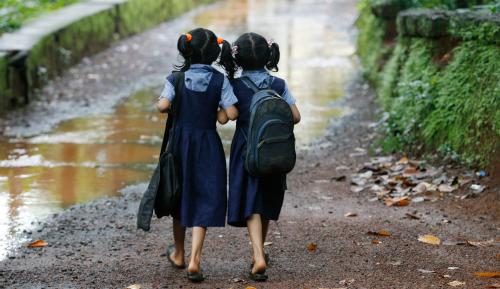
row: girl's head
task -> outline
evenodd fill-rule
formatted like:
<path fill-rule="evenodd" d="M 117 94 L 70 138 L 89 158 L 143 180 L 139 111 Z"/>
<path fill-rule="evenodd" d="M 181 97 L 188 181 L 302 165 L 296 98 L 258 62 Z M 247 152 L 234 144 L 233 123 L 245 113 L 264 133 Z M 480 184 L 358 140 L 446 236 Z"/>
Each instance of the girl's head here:
<path fill-rule="evenodd" d="M 278 44 L 273 42 L 269 42 L 261 35 L 254 33 L 245 33 L 238 38 L 234 44 L 235 53 L 234 58 L 237 65 L 245 70 L 252 70 L 261 69 L 265 67 L 269 70 L 278 71 L 278 64 L 280 57 L 280 53 Z"/>
<path fill-rule="evenodd" d="M 210 65 L 217 60 L 220 54 L 220 59 L 218 64 L 222 65 L 227 72 L 232 77 L 235 71 L 235 66 L 232 57 L 231 45 L 227 41 L 217 37 L 212 31 L 202 28 L 197 28 L 180 36 L 178 40 L 177 46 L 180 53 L 184 59 L 184 63 L 180 66 L 176 67 L 183 71 L 187 70 L 193 64 L 206 64 Z M 218 45 L 222 44 L 222 48 Z"/>

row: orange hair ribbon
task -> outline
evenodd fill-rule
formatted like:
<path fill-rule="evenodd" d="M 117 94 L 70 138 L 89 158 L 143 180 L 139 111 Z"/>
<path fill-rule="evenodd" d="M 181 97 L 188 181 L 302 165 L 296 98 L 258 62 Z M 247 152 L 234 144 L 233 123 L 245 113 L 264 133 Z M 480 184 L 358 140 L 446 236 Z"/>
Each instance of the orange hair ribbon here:
<path fill-rule="evenodd" d="M 188 42 L 190 42 L 192 39 L 192 35 L 188 33 L 185 34 L 187 41 Z"/>
<path fill-rule="evenodd" d="M 218 45 L 223 44 L 224 40 L 223 38 L 219 37 L 217 39 L 217 44 L 220 44 Z"/>

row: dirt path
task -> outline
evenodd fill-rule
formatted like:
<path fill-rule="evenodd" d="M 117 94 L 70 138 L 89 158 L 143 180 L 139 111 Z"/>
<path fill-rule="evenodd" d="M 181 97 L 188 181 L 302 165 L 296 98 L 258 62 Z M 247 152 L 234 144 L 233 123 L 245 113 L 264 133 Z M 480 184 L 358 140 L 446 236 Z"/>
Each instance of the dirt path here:
<path fill-rule="evenodd" d="M 289 178 L 289 187 L 280 221 L 271 225 L 268 250 L 272 259 L 269 271 L 270 279 L 268 283 L 254 284 L 246 278 L 250 256 L 250 249 L 245 230 L 228 227 L 209 230 L 204 251 L 203 269 L 209 280 L 199 285 L 187 283 L 184 271 L 172 269 L 162 254 L 171 239 L 169 219 L 154 220 L 151 232 L 147 233 L 135 229 L 135 215 L 144 185 L 126 188 L 123 197 L 98 200 L 88 204 L 76 206 L 53 218 L 32 237 L 46 240 L 50 245 L 41 249 L 20 249 L 16 255 L 0 264 L 0 288 L 124 288 L 132 284 L 139 284 L 144 288 L 245 288 L 249 286 L 262 288 L 454 288 L 446 283 L 457 280 L 466 284 L 457 288 L 485 288 L 496 281 L 474 277 L 474 271 L 499 271 L 498 247 L 448 246 L 433 246 L 417 242 L 417 235 L 430 233 L 445 239 L 461 238 L 480 240 L 496 238 L 500 235 L 499 191 L 497 186 L 478 199 L 455 201 L 452 197 L 435 203 L 421 203 L 404 207 L 387 207 L 378 202 L 368 202 L 369 196 L 365 193 L 351 193 L 349 180 L 327 182 L 321 181 L 339 175 L 338 166 L 348 166 L 340 173 L 348 176 L 367 160 L 367 156 L 352 157 L 351 153 L 358 147 L 367 148 L 371 141 L 374 106 L 372 93 L 362 81 L 355 81 L 350 90 L 350 97 L 343 99 L 358 111 L 332 126 L 324 140 L 300 152 L 298 165 Z M 367 231 L 387 230 L 393 235 L 387 238 L 368 236 Z M 421 219 L 415 220 L 404 217 L 407 212 L 415 213 Z M 317 249 L 311 253 L 307 248 L 309 243 L 317 243 Z M 358 217 L 343 217 L 346 212 L 356 212 Z M 372 244 L 374 238 L 383 242 L 377 245 Z M 418 269 L 434 271 L 430 273 Z M 459 267 L 453 270 L 448 267 Z"/>

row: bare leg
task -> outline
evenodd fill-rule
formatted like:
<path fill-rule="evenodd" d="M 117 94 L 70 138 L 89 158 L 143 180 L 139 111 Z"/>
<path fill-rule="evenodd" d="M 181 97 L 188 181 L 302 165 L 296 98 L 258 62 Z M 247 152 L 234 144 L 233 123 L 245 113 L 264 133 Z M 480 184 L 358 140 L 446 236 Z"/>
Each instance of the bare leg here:
<path fill-rule="evenodd" d="M 264 255 L 263 244 L 262 227 L 261 216 L 258 214 L 253 214 L 248 218 L 247 222 L 247 226 L 251 241 L 253 250 L 254 259 L 255 261 L 252 269 L 252 273 L 262 273 L 266 268 L 266 264 Z"/>
<path fill-rule="evenodd" d="M 175 250 L 170 257 L 174 262 L 176 265 L 181 266 L 185 264 L 184 256 L 185 254 L 184 244 L 185 238 L 185 228 L 181 225 L 180 221 L 174 218 L 173 221 L 173 231 L 175 246 Z"/>
<path fill-rule="evenodd" d="M 270 221 L 266 219 L 263 219 L 262 217 L 262 229 L 263 243 L 265 242 L 267 237 L 269 225 Z"/>
<path fill-rule="evenodd" d="M 201 256 L 202 250 L 203 245 L 207 229 L 202 227 L 193 227 L 192 232 L 192 247 L 191 256 L 188 268 L 188 272 L 191 273 L 199 273 L 200 271 Z"/>

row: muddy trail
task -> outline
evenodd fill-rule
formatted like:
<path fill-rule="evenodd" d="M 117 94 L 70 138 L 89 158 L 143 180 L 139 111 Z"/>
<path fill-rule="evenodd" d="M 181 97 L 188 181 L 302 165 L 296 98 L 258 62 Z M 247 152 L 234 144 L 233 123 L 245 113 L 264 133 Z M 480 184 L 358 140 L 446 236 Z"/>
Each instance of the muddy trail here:
<path fill-rule="evenodd" d="M 68 171 L 60 180 L 68 179 L 78 170 L 91 170 L 84 174 L 114 180 L 106 187 L 99 179 L 87 178 L 82 183 L 91 184 L 73 192 L 73 198 L 43 218 L 26 218 L 33 223 L 28 232 L 18 232 L 22 237 L 0 263 L 0 288 L 124 288 L 136 283 L 142 288 L 394 288 L 469 288 L 487 288 L 499 280 L 474 276 L 475 272 L 500 271 L 498 239 L 500 235 L 500 188 L 493 177 L 486 177 L 479 181 L 488 188 L 475 198 L 459 198 L 468 192 L 468 186 L 444 195 L 434 201 L 412 202 L 406 206 L 388 206 L 373 198 L 373 193 L 351 189 L 354 177 L 374 156 L 372 146 L 378 137 L 377 122 L 381 114 L 374 100 L 374 94 L 350 60 L 353 51 L 344 38 L 355 16 L 354 3 L 347 1 L 328 1 L 329 13 L 317 13 L 312 8 L 317 1 L 308 1 L 291 12 L 263 0 L 260 7 L 274 11 L 265 17 L 259 8 L 242 6 L 238 0 L 207 9 L 205 13 L 194 12 L 117 44 L 109 50 L 87 60 L 66 76 L 47 87 L 45 93 L 51 96 L 50 102 L 40 102 L 23 117 L 25 123 L 16 125 L 22 112 L 14 113 L 4 124 L 4 134 L 10 137 L 5 146 L 25 137 L 28 144 L 52 146 L 68 143 L 76 131 L 82 136 L 117 118 L 113 132 L 104 139 L 91 135 L 83 140 L 70 142 L 70 146 L 100 148 L 89 152 L 91 161 L 52 160 Z M 228 227 L 208 230 L 203 255 L 202 267 L 207 280 L 201 284 L 188 283 L 185 271 L 171 268 L 164 255 L 166 248 L 172 241 L 170 218 L 154 219 L 150 233 L 136 230 L 136 212 L 157 152 L 162 123 L 148 103 L 154 101 L 153 91 L 158 90 L 165 73 L 175 62 L 175 54 L 160 57 L 156 52 L 176 48 L 166 39 L 175 38 L 179 31 L 194 24 L 223 29 L 227 39 L 252 26 L 253 20 L 263 18 L 256 25 L 268 24 L 276 13 L 280 15 L 279 22 L 288 27 L 295 16 L 297 31 L 288 31 L 276 24 L 275 33 L 284 36 L 276 41 L 288 48 L 281 71 L 297 95 L 306 94 L 309 82 L 320 82 L 319 89 L 308 98 L 298 100 L 309 121 L 297 128 L 299 143 L 297 166 L 288 177 L 288 191 L 279 221 L 271 224 L 266 251 L 270 253 L 269 282 L 256 284 L 247 279 L 251 257 L 249 240 L 245 229 Z M 324 40 L 337 47 L 335 53 L 328 51 L 315 59 L 314 49 L 292 48 L 296 42 L 307 43 L 314 48 L 321 32 L 318 26 L 335 31 Z M 109 152 L 124 148 L 135 160 L 124 165 L 120 157 Z M 84 116 L 91 111 L 95 114 L 88 120 L 62 123 L 54 135 L 51 131 L 60 121 Z M 417 240 L 428 233 L 444 241 L 439 245 L 430 245 Z M 117 159 L 100 164 L 97 152 L 104 150 Z M 27 242 L 38 239 L 46 241 L 48 246 L 31 249 L 26 247 Z M 454 165 L 443 167 L 453 175 L 467 171 Z M 79 184 L 69 182 L 55 188 L 61 192 Z M 224 139 L 230 139 L 232 127 L 220 129 Z M 49 121 L 39 121 L 48 111 L 58 117 Z M 78 194 L 98 188 L 98 192 L 88 198 Z M 367 233 L 385 231 L 391 236 L 378 236 Z M 126 97 L 139 89 L 144 92 Z M 140 127 L 148 128 L 147 132 L 135 130 Z M 134 133 L 124 136 L 127 128 Z M 47 186 L 44 190 L 51 191 L 55 187 Z M 291 36 L 294 40 L 288 43 L 285 39 Z M 131 116 L 124 120 L 119 115 Z M 81 82 L 79 75 L 86 75 Z"/>

